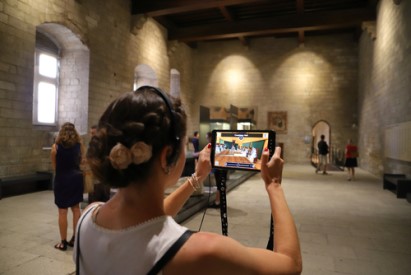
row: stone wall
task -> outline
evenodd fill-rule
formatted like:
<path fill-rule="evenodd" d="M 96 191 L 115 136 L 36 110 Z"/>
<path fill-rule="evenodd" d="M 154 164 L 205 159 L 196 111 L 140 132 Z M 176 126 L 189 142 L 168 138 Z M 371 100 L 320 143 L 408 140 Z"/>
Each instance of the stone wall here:
<path fill-rule="evenodd" d="M 343 148 L 348 137 L 357 138 L 357 129 L 351 126 L 358 123 L 357 99 L 358 71 L 358 45 L 351 35 L 306 37 L 305 45 L 299 46 L 296 38 L 269 38 L 253 39 L 248 47 L 243 47 L 239 41 L 201 43 L 194 53 L 193 93 L 195 106 L 219 106 L 228 107 L 232 104 L 238 107 L 256 106 L 258 111 L 257 129 L 267 129 L 267 113 L 271 111 L 286 111 L 288 119 L 288 132 L 278 134 L 277 141 L 284 143 L 286 161 L 309 163 L 310 149 L 311 145 L 304 142 L 306 136 L 311 137 L 313 124 L 322 120 L 328 122 L 331 128 L 330 145 Z"/>
<path fill-rule="evenodd" d="M 36 27 L 44 23 L 56 23 L 69 33 L 75 35 L 89 52 L 89 65 L 80 69 L 89 68 L 89 76 L 86 90 L 87 94 L 82 94 L 80 98 L 67 95 L 60 97 L 69 103 L 60 102 L 62 118 L 76 122 L 73 112 L 67 108 L 68 104 L 76 104 L 76 100 L 88 100 L 88 126 L 78 128 L 88 128 L 91 124 L 95 124 L 106 106 L 121 93 L 132 90 L 134 78 L 134 69 L 140 64 L 145 64 L 151 67 L 155 72 L 160 86 L 168 90 L 170 78 L 170 62 L 166 30 L 151 19 L 145 19 L 137 26 L 132 24 L 129 0 L 109 0 L 105 1 L 93 0 L 83 1 L 61 0 L 38 1 L 24 0 L 6 0 L 0 2 L 0 152 L 0 177 L 31 173 L 38 170 L 50 170 L 49 150 L 42 149 L 51 145 L 52 134 L 59 129 L 55 127 L 33 126 L 32 122 L 33 90 L 33 74 Z M 191 49 L 182 44 L 173 55 L 173 66 L 185 73 L 189 71 Z M 69 65 L 69 69 L 63 72 L 62 83 L 69 92 L 79 84 L 76 77 L 70 78 L 70 69 L 76 70 L 76 62 L 71 62 L 71 58 L 66 58 L 64 66 Z M 182 96 L 184 101 L 190 87 L 190 79 L 182 76 Z M 86 135 L 83 141 L 88 142 Z M 85 109 L 79 109 L 80 114 Z"/>
<path fill-rule="evenodd" d="M 135 24 L 130 13 L 130 0 L 83 1 L 63 0 L 35 1 L 27 0 L 1 0 L 0 5 L 0 148 L 0 177 L 30 173 L 34 171 L 50 169 L 49 151 L 41 149 L 51 145 L 52 134 L 57 128 L 33 126 L 32 119 L 33 93 L 33 71 L 36 27 L 46 23 L 55 23 L 76 37 L 88 51 L 89 57 L 88 63 L 82 70 L 89 70 L 88 82 L 77 81 L 77 77 L 61 79 L 69 91 L 76 85 L 87 86 L 83 99 L 88 98 L 88 111 L 79 110 L 88 114 L 86 126 L 78 126 L 84 130 L 96 122 L 108 103 L 122 93 L 132 89 L 135 69 L 139 65 L 148 65 L 155 73 L 160 87 L 168 90 L 170 85 L 170 69 L 176 69 L 180 74 L 181 97 L 186 106 L 188 117 L 188 133 L 199 129 L 199 106 L 218 106 L 257 107 L 257 129 L 267 128 L 267 111 L 288 111 L 288 128 L 286 133 L 279 134 L 277 140 L 285 144 L 285 157 L 287 161 L 308 162 L 310 147 L 306 138 L 311 136 L 312 127 L 319 121 L 327 121 L 331 128 L 330 144 L 341 149 L 348 138 L 352 138 L 360 144 L 360 166 L 375 174 L 380 174 L 384 171 L 411 174 L 410 163 L 384 158 L 383 145 L 384 127 L 411 120 L 410 78 L 411 64 L 411 1 L 401 1 L 400 5 L 396 5 L 390 0 L 380 0 L 375 41 L 366 30 L 360 38 L 360 43 L 350 35 L 342 35 L 306 37 L 305 46 L 298 45 L 297 38 L 254 38 L 246 48 L 239 41 L 209 42 L 199 43 L 196 50 L 175 41 L 167 41 L 167 31 L 153 20 L 140 16 Z M 67 109 L 66 118 L 75 120 Z M 77 103 L 75 98 L 68 97 L 72 105 Z"/>
<path fill-rule="evenodd" d="M 170 68 L 176 69 L 180 74 L 180 97 L 185 107 L 185 110 L 188 116 L 187 121 L 187 133 L 190 137 L 195 129 L 198 129 L 198 117 L 195 116 L 195 112 L 197 111 L 197 107 L 193 107 L 193 97 L 195 97 L 196 91 L 192 89 L 192 78 L 194 73 L 192 68 L 193 64 L 193 50 L 184 43 L 179 43 L 176 41 L 170 41 L 168 49 L 169 47 Z"/>
<path fill-rule="evenodd" d="M 387 127 L 396 124 L 411 121 L 411 16 L 411 1 L 402 1 L 398 6 L 390 0 L 383 0 L 379 2 L 375 39 L 368 32 L 364 32 L 360 40 L 359 93 L 359 110 L 361 110 L 359 117 L 359 143 L 362 169 L 363 168 L 377 175 L 384 173 L 404 173 L 411 177 L 411 163 L 387 158 L 384 154 L 384 132 Z"/>

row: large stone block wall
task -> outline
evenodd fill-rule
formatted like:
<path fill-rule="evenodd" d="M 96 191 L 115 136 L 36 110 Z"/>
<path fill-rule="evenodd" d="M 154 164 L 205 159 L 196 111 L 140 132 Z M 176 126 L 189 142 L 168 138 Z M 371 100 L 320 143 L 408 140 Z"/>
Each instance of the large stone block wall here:
<path fill-rule="evenodd" d="M 411 177 L 411 163 L 387 158 L 384 154 L 384 135 L 386 127 L 411 120 L 411 1 L 402 1 L 398 6 L 390 0 L 383 0 L 379 2 L 376 26 L 376 40 L 372 39 L 369 33 L 363 32 L 360 42 L 359 97 L 359 108 L 360 112 L 359 119 L 359 144 L 362 167 L 377 175 L 384 173 L 404 173 Z"/>
<path fill-rule="evenodd" d="M 170 58 L 168 54 L 167 31 L 151 19 L 147 19 L 135 29 L 131 24 L 130 0 L 109 0 L 105 1 L 93 0 L 84 1 L 62 0 L 36 1 L 26 0 L 5 0 L 0 2 L 0 152 L 0 177 L 25 174 L 40 170 L 50 169 L 49 151 L 41 148 L 51 145 L 52 134 L 57 128 L 32 126 L 33 74 L 36 25 L 46 23 L 57 23 L 78 37 L 90 52 L 88 91 L 88 127 L 96 122 L 107 105 L 121 93 L 132 90 L 134 77 L 134 69 L 140 64 L 146 64 L 155 71 L 159 85 L 167 90 L 169 86 L 170 76 Z M 190 60 L 190 49 L 183 44 L 174 55 L 173 62 L 182 71 L 187 72 L 190 65 L 178 59 Z M 79 84 L 73 79 L 69 81 L 62 78 L 67 91 Z M 188 93 L 190 79 L 183 78 L 182 93 Z M 64 110 L 64 102 L 62 116 L 75 121 L 70 110 Z M 64 97 L 72 103 L 79 99 Z M 86 135 L 84 141 L 89 142 Z"/>
<path fill-rule="evenodd" d="M 59 107 L 59 116 L 58 118 L 60 126 L 66 122 L 69 121 L 75 124 L 77 129 L 80 134 L 87 134 L 88 130 L 88 93 L 83 91 L 88 91 L 89 83 L 89 52 L 86 50 L 77 50 L 62 54 L 64 57 L 61 61 L 60 71 L 59 100 L 61 103 Z"/>
<path fill-rule="evenodd" d="M 304 46 L 299 46 L 296 38 L 269 38 L 253 39 L 248 47 L 243 47 L 239 41 L 201 43 L 194 53 L 193 81 L 194 105 L 230 107 L 230 103 L 238 107 L 256 106 L 258 110 L 257 129 L 267 129 L 267 112 L 274 111 L 287 111 L 288 117 L 288 131 L 284 134 L 278 134 L 277 141 L 284 143 L 286 161 L 309 163 L 310 149 L 311 145 L 304 142 L 304 138 L 312 136 L 312 128 L 316 122 L 323 120 L 329 122 L 331 129 L 330 144 L 343 149 L 348 137 L 357 138 L 357 129 L 353 129 L 352 124 L 358 124 L 357 98 L 358 72 L 358 44 L 351 35 L 328 36 L 307 37 Z"/>
<path fill-rule="evenodd" d="M 331 125 L 331 145 L 342 149 L 348 137 L 358 141 L 361 156 L 359 165 L 375 174 L 380 174 L 384 171 L 411 174 L 410 163 L 385 159 L 383 149 L 384 128 L 390 125 L 411 120 L 410 64 L 411 54 L 411 1 L 403 1 L 397 6 L 390 0 L 379 1 L 376 41 L 365 32 L 361 35 L 360 44 L 350 35 L 306 37 L 305 46 L 298 45 L 296 38 L 268 38 L 252 39 L 248 47 L 243 47 L 239 41 L 210 42 L 200 43 L 196 49 L 192 49 L 185 44 L 167 40 L 167 31 L 153 20 L 143 18 L 138 25 L 132 25 L 129 0 L 85 1 L 59 0 L 40 1 L 20 0 L 1 0 L 0 5 L 0 148 L 0 177 L 23 174 L 50 168 L 49 151 L 41 149 L 50 145 L 52 128 L 32 126 L 33 73 L 36 26 L 45 23 L 57 23 L 78 37 L 89 51 L 88 112 L 88 126 L 95 123 L 109 102 L 122 93 L 132 89 L 135 68 L 140 64 L 148 65 L 156 74 L 159 86 L 168 90 L 170 85 L 170 69 L 174 68 L 180 72 L 181 98 L 186 105 L 189 133 L 199 128 L 199 105 L 220 106 L 257 107 L 257 129 L 267 128 L 267 111 L 288 111 L 288 133 L 278 135 L 278 142 L 284 142 L 286 161 L 307 162 L 310 154 L 310 145 L 304 142 L 316 122 L 323 120 Z M 77 84 L 75 79 L 64 82 L 69 91 Z M 67 117 L 73 115 L 67 109 Z"/>

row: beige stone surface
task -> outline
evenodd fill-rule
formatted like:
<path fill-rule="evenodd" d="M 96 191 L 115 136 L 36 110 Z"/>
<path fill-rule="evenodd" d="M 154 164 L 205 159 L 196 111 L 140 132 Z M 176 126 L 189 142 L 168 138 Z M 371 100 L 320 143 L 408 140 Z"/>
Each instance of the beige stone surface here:
<path fill-rule="evenodd" d="M 170 89 L 170 70 L 175 69 L 180 73 L 181 99 L 185 103 L 188 116 L 188 134 L 199 129 L 199 105 L 228 107 L 232 104 L 238 107 L 257 107 L 257 128 L 267 128 L 267 111 L 288 111 L 288 132 L 279 134 L 277 140 L 284 143 L 286 161 L 304 163 L 311 153 L 310 144 L 304 143 L 304 138 L 311 135 L 311 129 L 316 122 L 326 120 L 331 128 L 330 144 L 337 148 L 343 148 L 348 138 L 354 138 L 360 149 L 360 166 L 376 175 L 380 175 L 384 172 L 400 172 L 411 176 L 410 163 L 385 158 L 383 149 L 384 129 L 390 125 L 411 120 L 410 65 L 411 32 L 410 25 L 411 1 L 402 1 L 399 6 L 388 0 L 381 0 L 377 11 L 376 34 L 375 41 L 365 29 L 358 41 L 348 34 L 316 36 L 307 35 L 305 45 L 298 45 L 296 38 L 253 38 L 246 48 L 237 40 L 199 43 L 195 49 L 177 41 L 168 41 L 166 29 L 152 19 L 145 19 L 136 26 L 132 24 L 129 0 L 87 1 L 51 0 L 44 3 L 28 0 L 0 1 L 0 37 L 1 41 L 0 68 L 0 178 L 50 169 L 49 151 L 41 148 L 50 146 L 51 136 L 58 128 L 32 126 L 34 53 L 36 27 L 46 22 L 59 24 L 69 35 L 65 36 L 67 45 L 73 45 L 73 37 L 77 38 L 89 52 L 89 68 L 72 61 L 60 81 L 68 85 L 66 90 L 75 89 L 78 85 L 88 93 L 81 96 L 89 101 L 84 108 L 64 110 L 64 100 L 61 104 L 61 119 L 77 120 L 83 130 L 96 123 L 106 106 L 117 96 L 132 89 L 135 76 L 135 70 L 138 65 L 147 65 L 154 71 L 158 85 L 166 90 Z M 70 70 L 86 70 L 89 69 L 88 83 L 70 75 Z M 76 105 L 81 98 L 62 97 L 72 105 Z M 63 57 L 69 57 L 72 53 L 63 52 Z M 85 144 L 90 139 L 85 135 Z"/>

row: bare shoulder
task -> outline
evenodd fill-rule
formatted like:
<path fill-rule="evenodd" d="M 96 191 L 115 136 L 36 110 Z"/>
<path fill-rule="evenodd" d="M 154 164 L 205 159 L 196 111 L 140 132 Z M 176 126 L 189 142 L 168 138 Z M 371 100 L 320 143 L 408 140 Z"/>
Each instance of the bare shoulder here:
<path fill-rule="evenodd" d="M 203 232 L 199 232 L 192 235 L 169 264 L 164 268 L 164 275 L 171 274 L 230 274 L 228 273 L 242 274 L 235 271 L 241 266 L 241 256 L 247 254 L 247 248 L 236 241 L 230 238 L 213 233 Z"/>
<path fill-rule="evenodd" d="M 202 257 L 215 255 L 219 253 L 222 247 L 231 241 L 231 239 L 227 237 L 213 233 L 209 232 L 197 232 L 190 237 L 189 242 L 187 242 L 187 249 L 190 253 L 190 255 L 194 255 L 197 257 Z"/>
<path fill-rule="evenodd" d="M 200 232 L 192 235 L 168 265 L 163 270 L 163 274 L 167 275 L 174 274 L 194 274 L 198 275 L 205 274 L 211 274 L 215 275 L 222 274 L 284 274 L 299 274 L 298 269 L 294 265 L 293 261 L 287 256 L 264 249 L 247 247 L 235 240 L 228 237 L 212 233 L 204 232 Z"/>

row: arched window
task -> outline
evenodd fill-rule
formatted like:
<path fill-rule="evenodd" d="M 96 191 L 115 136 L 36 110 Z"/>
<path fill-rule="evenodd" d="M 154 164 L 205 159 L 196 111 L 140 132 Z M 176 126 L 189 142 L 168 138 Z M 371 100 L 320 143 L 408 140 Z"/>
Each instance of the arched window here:
<path fill-rule="evenodd" d="M 36 35 L 35 64 L 34 75 L 33 115 L 33 123 L 37 125 L 56 125 L 58 117 L 58 96 L 59 74 L 59 65 L 60 61 L 59 48 L 50 38 L 38 31 L 37 30 Z"/>
<path fill-rule="evenodd" d="M 89 64 L 89 50 L 73 32 L 63 25 L 52 23 L 44 23 L 36 27 L 36 64 L 34 72 L 33 109 L 33 124 L 38 125 L 60 126 L 65 122 L 71 122 L 75 124 L 80 134 L 86 134 L 88 130 Z"/>
<path fill-rule="evenodd" d="M 151 86 L 158 87 L 158 82 L 156 74 L 154 70 L 148 65 L 144 64 L 140 64 L 135 68 L 134 75 L 134 84 L 133 86 L 134 90 L 135 90 L 142 86 L 147 85 Z"/>
<path fill-rule="evenodd" d="M 174 97 L 179 98 L 180 96 L 180 75 L 179 71 L 175 69 L 171 69 L 170 74 L 170 95 Z"/>

